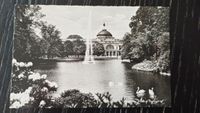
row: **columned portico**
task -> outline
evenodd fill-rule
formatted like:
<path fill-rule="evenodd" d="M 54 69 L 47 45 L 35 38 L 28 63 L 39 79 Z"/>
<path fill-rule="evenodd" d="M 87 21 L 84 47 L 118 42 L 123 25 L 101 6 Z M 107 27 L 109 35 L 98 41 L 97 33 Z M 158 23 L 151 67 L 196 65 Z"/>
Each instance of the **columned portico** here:
<path fill-rule="evenodd" d="M 120 51 L 114 51 L 116 50 L 110 51 L 112 50 L 109 51 L 105 51 L 104 56 L 111 57 L 116 57 L 120 56 Z"/>

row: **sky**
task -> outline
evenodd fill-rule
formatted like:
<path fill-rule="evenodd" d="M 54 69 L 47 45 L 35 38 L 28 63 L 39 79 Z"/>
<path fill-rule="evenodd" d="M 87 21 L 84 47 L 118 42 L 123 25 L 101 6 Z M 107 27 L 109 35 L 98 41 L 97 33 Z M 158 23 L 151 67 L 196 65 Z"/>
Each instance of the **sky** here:
<path fill-rule="evenodd" d="M 64 6 L 46 5 L 41 5 L 41 10 L 40 12 L 47 16 L 42 18 L 42 20 L 47 21 L 48 25 L 49 24 L 55 25 L 58 30 L 61 31 L 61 39 L 65 40 L 68 36 L 73 34 L 77 34 L 83 37 L 84 38 L 96 38 L 97 33 L 101 31 L 104 28 L 105 28 L 110 32 L 112 33 L 113 37 L 120 39 L 122 39 L 125 33 L 130 31 L 129 25 L 130 19 L 136 12 L 139 7 L 116 6 Z M 105 23 L 105 27 L 103 27 L 103 23 Z"/>

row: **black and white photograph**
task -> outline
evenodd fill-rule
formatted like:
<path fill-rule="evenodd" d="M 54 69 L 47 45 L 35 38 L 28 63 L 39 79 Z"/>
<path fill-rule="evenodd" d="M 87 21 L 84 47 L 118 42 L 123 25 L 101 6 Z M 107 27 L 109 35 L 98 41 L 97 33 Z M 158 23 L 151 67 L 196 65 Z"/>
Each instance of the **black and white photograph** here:
<path fill-rule="evenodd" d="M 169 7 L 153 6 L 149 7 L 143 6 L 78 6 L 56 5 L 15 5 L 13 48 L 12 71 L 12 84 L 10 94 L 10 108 L 26 108 L 30 107 L 49 108 L 116 108 L 139 107 L 171 107 L 171 91 L 170 52 L 169 13 Z"/>

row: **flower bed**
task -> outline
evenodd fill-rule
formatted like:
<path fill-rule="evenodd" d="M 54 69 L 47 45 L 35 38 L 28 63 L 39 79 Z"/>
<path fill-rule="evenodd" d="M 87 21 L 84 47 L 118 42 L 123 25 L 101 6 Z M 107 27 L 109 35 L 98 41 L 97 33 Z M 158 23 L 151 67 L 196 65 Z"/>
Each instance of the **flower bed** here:
<path fill-rule="evenodd" d="M 156 63 L 155 63 L 151 61 L 145 60 L 147 61 L 144 61 L 140 63 L 133 65 L 132 68 L 133 69 L 141 71 L 146 71 L 150 72 L 157 71 L 158 67 L 157 67 Z"/>

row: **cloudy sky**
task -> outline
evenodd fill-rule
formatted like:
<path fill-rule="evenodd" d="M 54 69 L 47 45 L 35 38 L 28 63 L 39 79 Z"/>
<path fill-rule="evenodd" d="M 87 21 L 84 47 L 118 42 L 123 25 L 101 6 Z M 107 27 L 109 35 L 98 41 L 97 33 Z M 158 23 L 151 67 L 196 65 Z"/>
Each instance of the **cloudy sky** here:
<path fill-rule="evenodd" d="M 86 6 L 56 6 L 50 5 L 52 6 L 41 6 L 41 12 L 46 15 L 46 16 L 41 19 L 46 21 L 50 24 L 56 25 L 56 28 L 61 31 L 61 37 L 62 39 L 66 39 L 69 35 L 74 34 L 78 34 L 82 36 L 84 38 L 88 37 L 91 38 L 96 38 L 97 33 L 103 29 L 103 23 L 107 24 L 106 25 L 106 29 L 111 32 L 114 37 L 117 38 L 122 39 L 122 38 L 125 33 L 130 31 L 129 25 L 130 19 L 136 12 L 138 8 L 139 7 L 135 7 L 115 6 Z"/>

